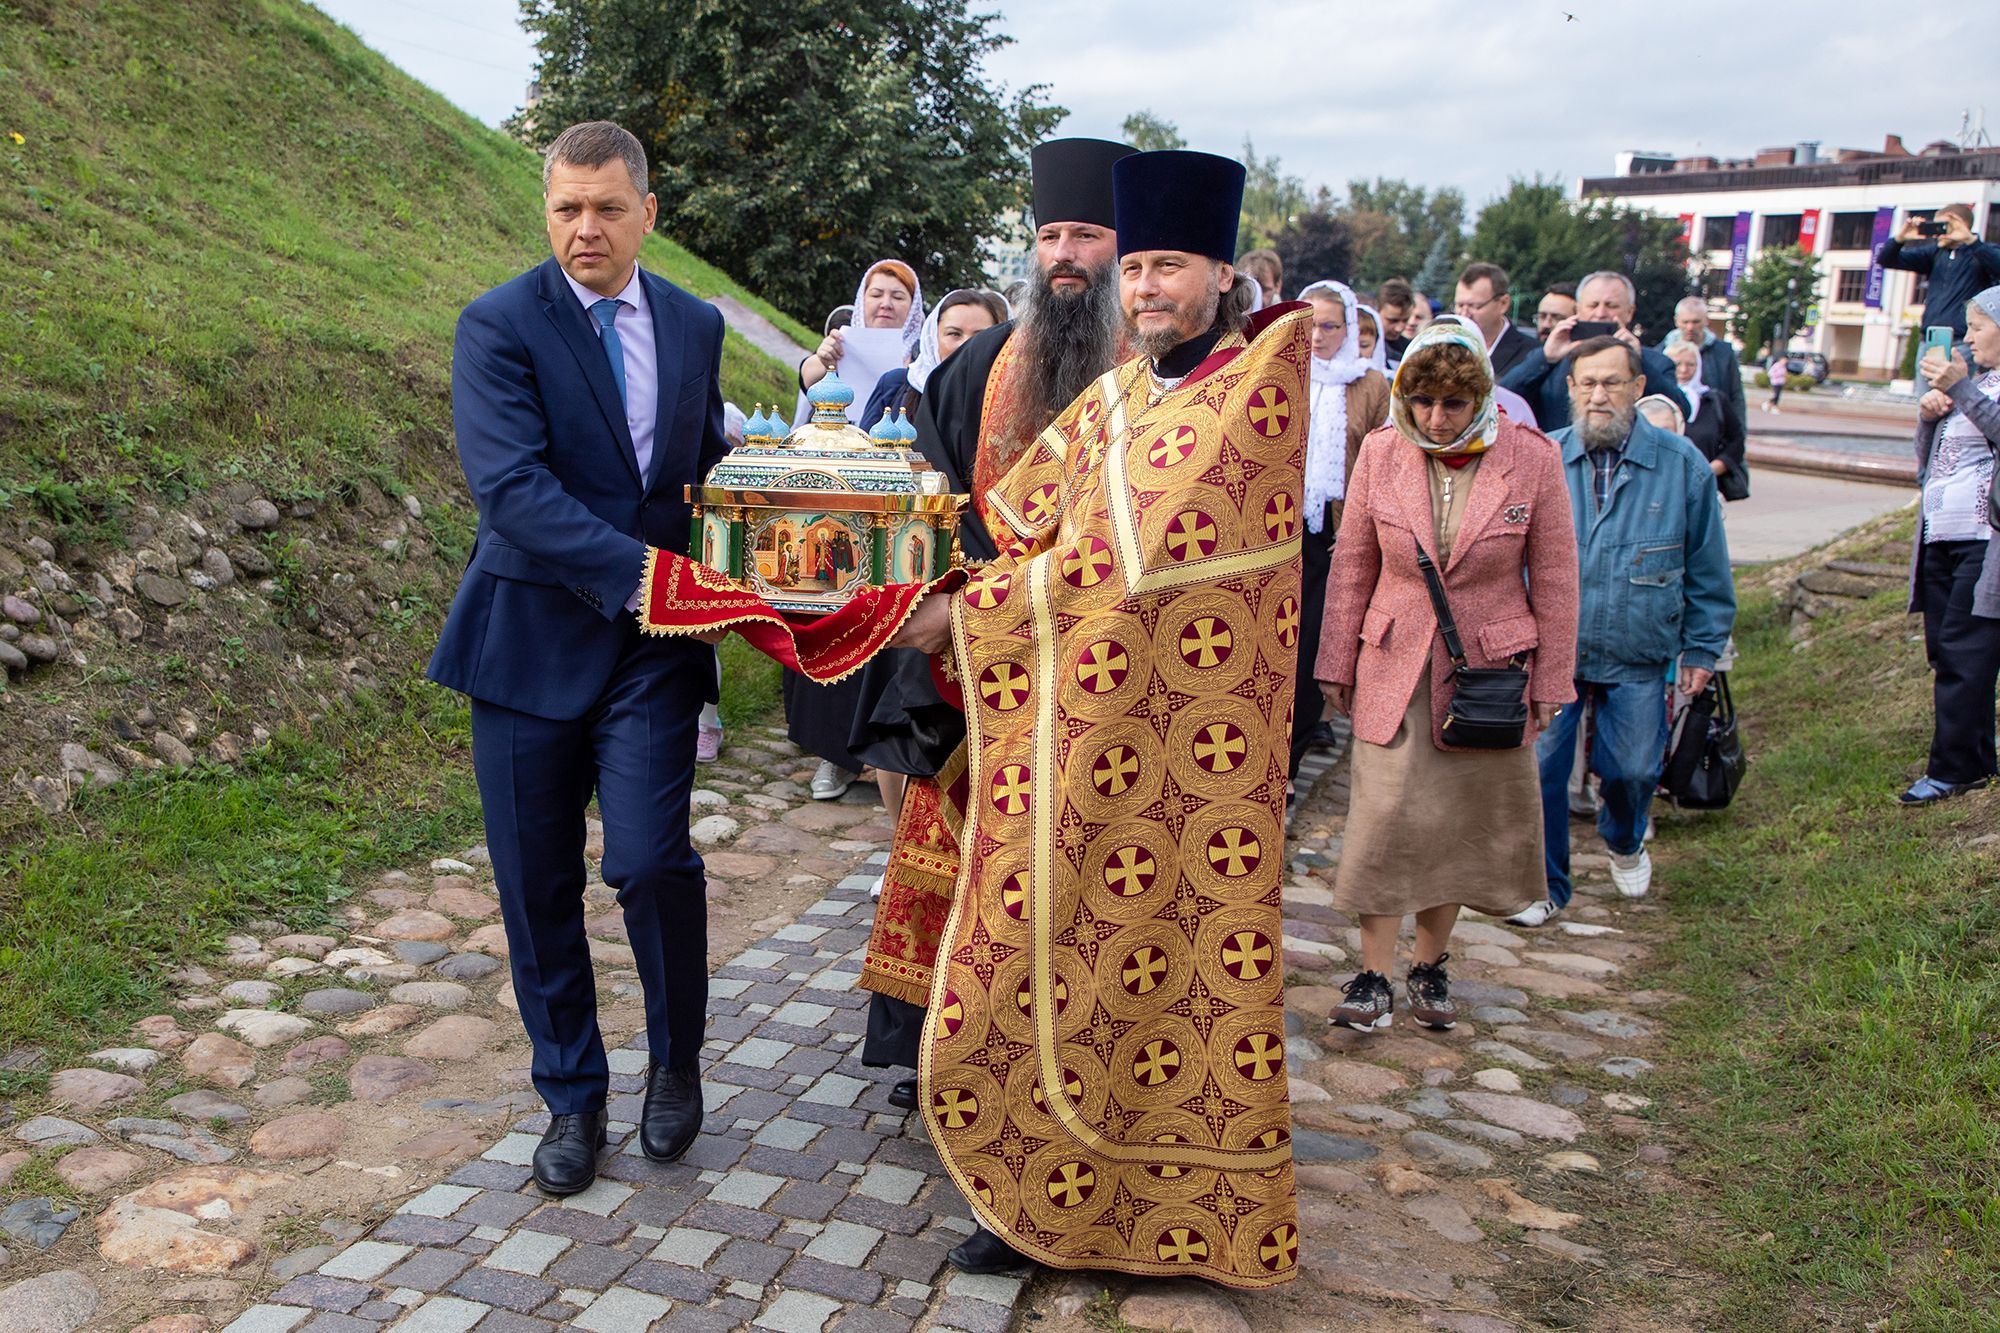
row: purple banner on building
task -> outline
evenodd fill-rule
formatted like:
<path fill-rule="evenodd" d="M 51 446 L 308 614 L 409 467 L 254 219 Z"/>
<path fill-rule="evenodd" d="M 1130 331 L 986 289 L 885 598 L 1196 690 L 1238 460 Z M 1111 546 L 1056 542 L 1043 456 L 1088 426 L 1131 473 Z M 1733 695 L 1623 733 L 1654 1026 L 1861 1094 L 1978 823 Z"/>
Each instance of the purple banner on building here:
<path fill-rule="evenodd" d="M 1732 298 L 1736 296 L 1739 284 L 1746 270 L 1752 217 L 1751 212 L 1740 212 L 1735 216 L 1732 240 L 1730 266 L 1727 279 L 1726 295 Z"/>
<path fill-rule="evenodd" d="M 1883 304 L 1884 270 L 1879 259 L 1880 251 L 1892 236 L 1894 212 L 1893 207 L 1884 207 L 1877 210 L 1873 228 L 1871 247 L 1871 260 L 1866 282 L 1864 306 L 1871 309 L 1881 309 Z"/>

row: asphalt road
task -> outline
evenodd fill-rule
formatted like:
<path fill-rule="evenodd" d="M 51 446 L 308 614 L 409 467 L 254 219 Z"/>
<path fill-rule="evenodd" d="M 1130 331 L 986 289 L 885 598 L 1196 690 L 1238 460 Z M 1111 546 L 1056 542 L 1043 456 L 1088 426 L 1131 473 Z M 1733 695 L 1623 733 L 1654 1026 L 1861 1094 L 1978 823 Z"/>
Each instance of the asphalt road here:
<path fill-rule="evenodd" d="M 1764 468 L 1753 470 L 1751 498 L 1723 506 L 1732 561 L 1739 564 L 1777 560 L 1797 555 L 1881 514 L 1914 503 L 1918 492 L 1904 486 L 1887 486 Z"/>

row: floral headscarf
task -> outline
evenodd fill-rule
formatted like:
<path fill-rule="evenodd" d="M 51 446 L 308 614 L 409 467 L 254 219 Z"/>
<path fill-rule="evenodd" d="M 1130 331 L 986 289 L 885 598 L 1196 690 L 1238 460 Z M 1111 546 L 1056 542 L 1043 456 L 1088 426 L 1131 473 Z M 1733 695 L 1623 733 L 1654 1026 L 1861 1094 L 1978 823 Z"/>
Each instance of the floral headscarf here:
<path fill-rule="evenodd" d="M 1435 321 L 1425 326 L 1410 343 L 1398 368 L 1391 395 L 1390 418 L 1398 433 L 1427 453 L 1446 457 L 1479 454 L 1489 448 L 1497 437 L 1499 416 L 1493 387 L 1495 382 L 1491 362 L 1481 336 L 1453 321 Z M 1486 387 L 1463 434 L 1444 445 L 1432 441 L 1414 420 L 1404 396 L 1404 380 L 1410 366 L 1424 349 L 1452 342 L 1473 352 L 1484 374 Z"/>

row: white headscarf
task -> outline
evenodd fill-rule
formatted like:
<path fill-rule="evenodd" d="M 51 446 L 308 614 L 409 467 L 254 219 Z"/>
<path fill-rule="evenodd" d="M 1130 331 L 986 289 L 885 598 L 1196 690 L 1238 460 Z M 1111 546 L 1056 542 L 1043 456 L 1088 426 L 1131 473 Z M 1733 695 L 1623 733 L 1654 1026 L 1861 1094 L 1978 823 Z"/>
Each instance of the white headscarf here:
<path fill-rule="evenodd" d="M 1304 510 L 1309 531 L 1321 533 L 1329 501 L 1344 500 L 1348 427 L 1346 386 L 1367 374 L 1373 365 L 1358 353 L 1357 300 L 1349 286 L 1323 279 L 1307 286 L 1298 293 L 1298 300 L 1309 301 L 1317 294 L 1338 299 L 1344 308 L 1345 328 L 1344 342 L 1332 359 L 1311 358 L 1311 389 L 1308 442 L 1304 483 Z"/>
<path fill-rule="evenodd" d="M 970 291 L 981 296 L 997 296 L 997 293 L 979 292 L 975 289 L 955 289 L 937 302 L 923 322 L 919 338 L 916 358 L 907 369 L 908 386 L 919 393 L 925 392 L 929 376 L 938 368 L 942 360 L 939 326 L 941 315 L 955 296 L 962 291 Z M 1013 318 L 1012 306 L 1002 297 L 998 297 L 1005 313 L 1004 320 Z M 957 304 L 976 306 L 981 309 L 988 309 L 984 299 Z"/>
<path fill-rule="evenodd" d="M 1690 406 L 1685 416 L 1686 421 L 1692 423 L 1700 414 L 1704 400 L 1709 391 L 1704 379 L 1702 359 L 1697 349 L 1694 361 L 1694 373 L 1692 379 L 1681 383 L 1676 375 L 1676 383 Z M 1692 347 L 1691 343 L 1683 344 Z"/>
<path fill-rule="evenodd" d="M 1377 335 L 1374 348 L 1368 359 L 1369 366 L 1387 377 L 1386 340 L 1383 331 L 1383 321 L 1378 312 L 1371 306 L 1364 303 L 1355 307 L 1357 313 L 1365 313 L 1370 317 Z M 1356 335 L 1358 346 L 1358 323 Z"/>
<path fill-rule="evenodd" d="M 907 359 L 916 353 L 919 339 L 926 318 L 921 289 L 921 283 L 913 267 L 898 260 L 879 260 L 869 266 L 861 277 L 853 303 L 853 310 L 848 327 L 865 327 L 864 300 L 870 278 L 886 263 L 897 263 L 908 269 L 916 283 L 911 293 L 911 303 L 903 330 L 905 343 L 904 354 Z M 900 276 L 893 275 L 900 284 Z"/>
<path fill-rule="evenodd" d="M 1249 309 L 1249 313 L 1255 313 L 1261 310 L 1265 303 L 1264 292 L 1260 281 L 1239 269 L 1236 274 L 1236 281 L 1247 284 L 1252 294 L 1252 299 Z"/>

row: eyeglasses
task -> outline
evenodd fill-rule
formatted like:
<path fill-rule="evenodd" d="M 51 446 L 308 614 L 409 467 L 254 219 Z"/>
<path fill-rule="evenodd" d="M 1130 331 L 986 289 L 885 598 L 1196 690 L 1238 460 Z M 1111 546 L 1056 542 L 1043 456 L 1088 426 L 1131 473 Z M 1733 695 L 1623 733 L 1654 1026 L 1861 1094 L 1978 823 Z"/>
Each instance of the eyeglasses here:
<path fill-rule="evenodd" d="M 1577 391 L 1587 398 L 1593 397 L 1601 390 L 1613 393 L 1635 382 L 1633 376 L 1611 378 L 1600 380 L 1571 380 L 1572 384 Z"/>
<path fill-rule="evenodd" d="M 1438 399 L 1426 394 L 1407 394 L 1404 399 L 1414 410 L 1427 412 L 1441 406 L 1447 413 L 1455 415 L 1469 410 L 1475 403 L 1472 399 L 1460 396 Z"/>
<path fill-rule="evenodd" d="M 1454 312 L 1460 315 L 1473 315 L 1494 303 L 1509 300 L 1507 296 L 1494 296 L 1482 301 L 1456 301 L 1454 307 Z"/>

